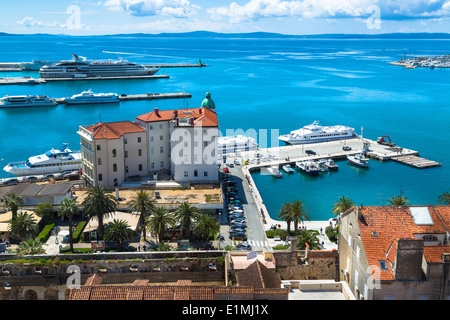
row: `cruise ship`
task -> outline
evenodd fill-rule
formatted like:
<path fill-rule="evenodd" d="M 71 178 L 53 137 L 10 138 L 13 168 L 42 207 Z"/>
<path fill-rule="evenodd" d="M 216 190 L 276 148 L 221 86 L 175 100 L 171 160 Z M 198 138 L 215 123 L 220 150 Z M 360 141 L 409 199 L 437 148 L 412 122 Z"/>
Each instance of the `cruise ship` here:
<path fill-rule="evenodd" d="M 22 95 L 18 96 L 5 96 L 2 98 L 0 98 L 0 108 L 10 108 L 25 107 L 54 106 L 57 104 L 55 99 L 49 97 L 44 95 Z"/>
<path fill-rule="evenodd" d="M 140 65 L 121 59 L 117 61 L 98 61 L 100 60 L 92 61 L 88 60 L 84 57 L 73 54 L 73 60 L 69 61 L 61 61 L 51 65 L 44 66 L 39 70 L 41 78 L 75 78 L 98 77 L 126 77 L 152 75 L 156 73 L 159 69 L 155 68 L 147 68 L 142 65 Z"/>
<path fill-rule="evenodd" d="M 82 168 L 81 152 L 74 152 L 67 147 L 65 143 L 61 149 L 52 149 L 43 154 L 31 157 L 26 161 L 10 163 L 3 168 L 4 171 L 19 176 L 50 174 L 57 173 L 68 170 L 77 170 Z"/>
<path fill-rule="evenodd" d="M 291 145 L 306 144 L 314 143 L 331 141 L 352 138 L 357 136 L 354 132 L 354 129 L 347 126 L 338 125 L 334 126 L 320 126 L 318 121 L 314 121 L 313 123 L 302 128 L 297 130 L 292 131 L 288 134 L 283 135 L 279 136 L 279 140 Z"/>
<path fill-rule="evenodd" d="M 69 98 L 63 98 L 62 101 L 68 104 L 89 104 L 112 103 L 116 103 L 120 102 L 119 97 L 116 93 L 94 93 L 90 90 L 84 91 L 82 93 L 74 95 Z"/>
<path fill-rule="evenodd" d="M 218 138 L 218 154 L 235 153 L 241 151 L 247 151 L 256 150 L 258 146 L 255 139 L 250 137 L 241 135 L 235 136 L 226 136 Z"/>

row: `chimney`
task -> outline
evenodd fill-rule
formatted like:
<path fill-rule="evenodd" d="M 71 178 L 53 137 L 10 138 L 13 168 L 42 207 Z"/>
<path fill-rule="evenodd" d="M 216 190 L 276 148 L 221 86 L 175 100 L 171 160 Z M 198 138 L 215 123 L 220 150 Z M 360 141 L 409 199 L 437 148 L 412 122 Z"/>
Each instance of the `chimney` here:
<path fill-rule="evenodd" d="M 159 117 L 159 109 L 157 108 L 156 107 L 154 111 L 157 117 L 158 115 Z"/>
<path fill-rule="evenodd" d="M 422 273 L 422 263 L 423 255 L 424 239 L 410 239 L 402 238 L 397 240 L 396 256 L 395 261 L 395 278 L 398 280 L 420 280 Z"/>

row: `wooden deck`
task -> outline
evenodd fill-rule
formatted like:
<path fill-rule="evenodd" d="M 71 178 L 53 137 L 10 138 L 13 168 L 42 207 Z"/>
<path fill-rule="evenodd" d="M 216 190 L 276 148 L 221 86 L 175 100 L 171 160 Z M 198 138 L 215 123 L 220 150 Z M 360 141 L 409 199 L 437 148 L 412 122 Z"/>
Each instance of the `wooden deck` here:
<path fill-rule="evenodd" d="M 417 168 L 427 168 L 439 166 L 442 164 L 440 163 L 435 161 L 422 158 L 417 156 L 411 155 L 409 156 L 393 157 L 392 160 L 411 166 Z"/>

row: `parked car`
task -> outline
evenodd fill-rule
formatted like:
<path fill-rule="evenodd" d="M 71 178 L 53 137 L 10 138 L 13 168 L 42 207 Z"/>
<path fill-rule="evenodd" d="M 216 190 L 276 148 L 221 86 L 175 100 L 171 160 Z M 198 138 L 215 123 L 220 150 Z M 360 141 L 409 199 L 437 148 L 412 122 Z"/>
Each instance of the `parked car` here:
<path fill-rule="evenodd" d="M 351 147 L 349 146 L 344 146 L 341 148 L 345 151 L 350 151 L 351 149 Z"/>
<path fill-rule="evenodd" d="M 19 184 L 19 180 L 14 178 L 13 179 L 5 180 L 7 181 L 3 182 L 3 185 L 9 186 L 10 185 L 15 185 Z"/>
<path fill-rule="evenodd" d="M 235 227 L 246 228 L 247 226 L 245 222 L 241 223 L 242 222 L 234 222 L 230 224 L 230 227 Z"/>
<path fill-rule="evenodd" d="M 227 166 L 231 168 L 235 167 L 234 166 L 234 164 L 232 163 L 226 163 Z"/>
<path fill-rule="evenodd" d="M 31 177 L 24 178 L 23 181 L 28 182 L 34 182 L 38 181 L 38 178 L 34 176 L 29 176 Z"/>
<path fill-rule="evenodd" d="M 306 150 L 305 153 L 309 155 L 316 155 L 316 152 L 312 150 Z"/>
<path fill-rule="evenodd" d="M 243 242 L 236 245 L 237 250 L 238 249 L 243 250 L 250 250 L 252 249 L 251 244 L 250 246 L 247 242 Z"/>
<path fill-rule="evenodd" d="M 234 233 L 230 232 L 230 234 L 229 238 L 231 239 L 235 238 L 233 239 L 241 239 L 245 241 L 246 239 L 247 241 L 247 237 L 246 234 L 242 232 L 238 232 Z"/>
<path fill-rule="evenodd" d="M 238 232 L 245 233 L 245 230 L 241 228 L 236 227 L 232 227 L 232 230 L 231 228 L 232 232 L 240 233 Z"/>
<path fill-rule="evenodd" d="M 229 169 L 226 167 L 224 167 L 223 170 L 225 173 L 229 173 Z"/>
<path fill-rule="evenodd" d="M 80 175 L 79 172 L 80 171 L 74 170 L 76 171 L 63 172 L 62 177 L 64 179 L 78 179 Z"/>

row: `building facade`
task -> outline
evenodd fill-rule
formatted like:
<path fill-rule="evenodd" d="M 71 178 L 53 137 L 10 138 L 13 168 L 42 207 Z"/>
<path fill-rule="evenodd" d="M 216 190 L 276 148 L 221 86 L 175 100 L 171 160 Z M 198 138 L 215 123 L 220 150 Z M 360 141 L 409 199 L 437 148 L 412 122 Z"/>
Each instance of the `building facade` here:
<path fill-rule="evenodd" d="M 450 247 L 449 243 L 450 229 L 450 206 L 429 206 L 393 206 L 355 207 L 340 215 L 339 240 L 339 269 L 341 281 L 346 281 L 357 299 L 376 300 L 450 300 Z"/>
<path fill-rule="evenodd" d="M 80 135 L 83 164 L 83 175 L 88 184 L 116 187 L 132 178 L 141 177 L 160 178 L 164 176 L 183 184 L 194 183 L 213 183 L 218 181 L 218 172 L 216 148 L 219 135 L 217 115 L 208 108 L 199 108 L 168 110 L 161 111 L 157 107 L 155 110 L 137 117 L 135 122 L 126 121 L 106 123 L 100 123 L 89 126 L 80 126 L 78 133 Z"/>

